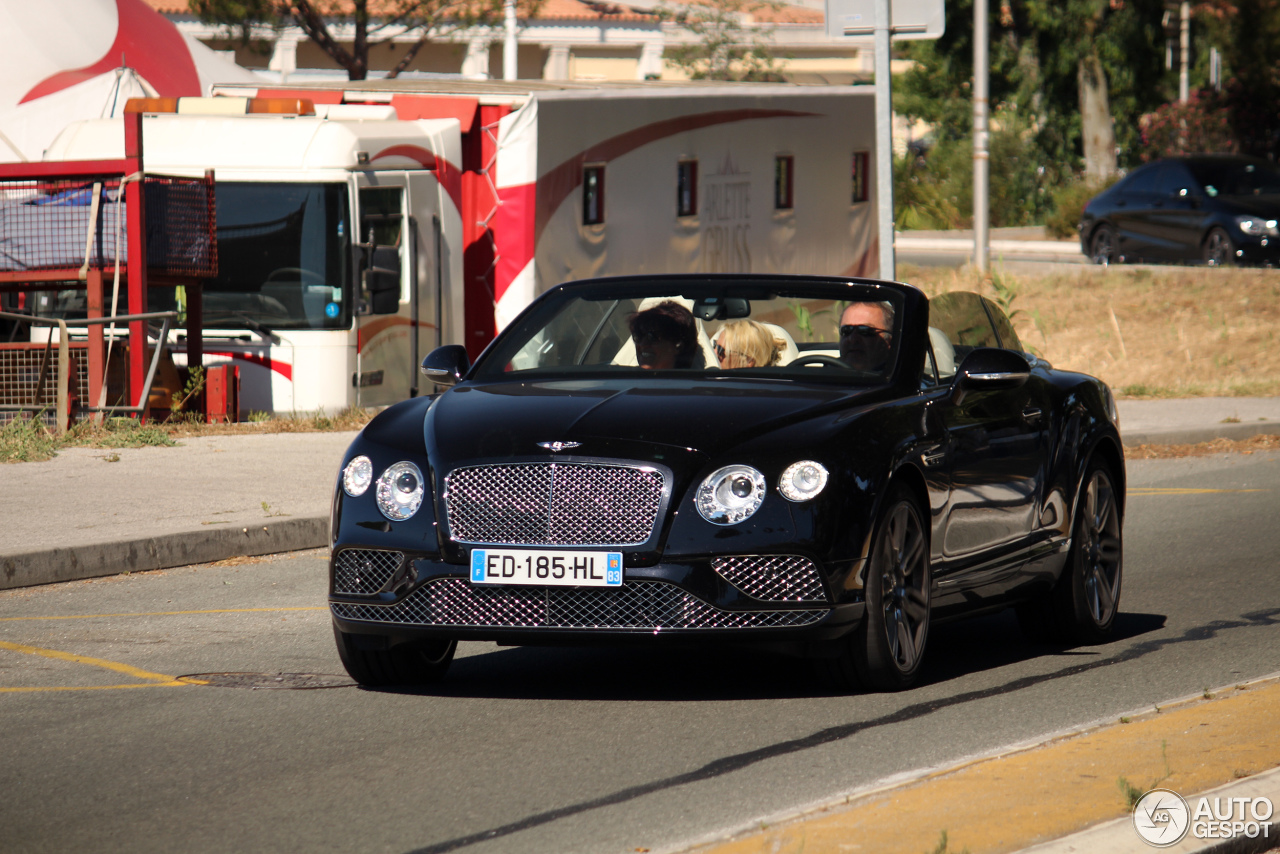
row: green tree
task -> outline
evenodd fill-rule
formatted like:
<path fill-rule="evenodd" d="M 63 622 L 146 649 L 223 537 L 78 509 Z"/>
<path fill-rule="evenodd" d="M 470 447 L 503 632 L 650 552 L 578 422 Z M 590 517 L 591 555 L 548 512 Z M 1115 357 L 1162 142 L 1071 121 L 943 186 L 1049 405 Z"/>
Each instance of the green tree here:
<path fill-rule="evenodd" d="M 1280 0 L 1209 0 L 1196 6 L 1195 24 L 1204 41 L 1220 50 L 1222 55 L 1224 76 L 1227 80 L 1224 95 L 1232 131 L 1241 151 L 1259 156 L 1280 157 Z M 1199 80 L 1200 85 L 1207 83 L 1207 75 Z M 1201 50 L 1201 56 L 1207 56 L 1208 50 Z"/>
<path fill-rule="evenodd" d="M 418 36 L 386 77 L 393 78 L 407 68 L 425 44 L 452 31 L 493 23 L 502 17 L 502 0 L 383 0 L 377 4 L 379 16 L 371 14 L 368 0 L 189 0 L 189 9 L 205 22 L 220 24 L 239 30 L 243 41 L 247 42 L 253 27 L 262 24 L 273 26 L 296 25 L 318 46 L 347 72 L 350 80 L 364 80 L 368 75 L 370 50 L 389 42 L 392 35 L 408 29 L 417 31 Z M 334 23 L 351 24 L 354 36 L 350 42 L 340 42 L 334 33 Z M 528 2 L 521 4 L 523 11 L 528 11 Z"/>
<path fill-rule="evenodd" d="M 750 20 L 754 12 L 781 9 L 781 3 L 761 0 L 704 0 L 693 3 L 661 3 L 657 9 L 659 18 L 688 32 L 693 40 L 666 47 L 664 58 L 683 71 L 692 79 L 779 81 L 783 79 L 772 46 L 773 27 L 752 25 Z"/>
<path fill-rule="evenodd" d="M 1103 97 L 1114 123 L 1115 144 L 1123 163 L 1136 162 L 1139 143 L 1138 117 L 1169 99 L 1171 75 L 1164 67 L 1163 0 L 998 0 L 992 3 L 988 25 L 990 62 L 989 89 L 993 126 L 1002 121 L 1016 124 L 1049 176 L 1079 168 L 1084 154 L 1084 124 L 1081 114 L 1081 82 L 1093 88 L 1094 97 Z M 973 8 L 971 0 L 947 0 L 945 34 L 936 41 L 906 42 L 900 48 L 916 65 L 895 82 L 895 110 L 934 125 L 940 137 L 969 138 L 972 125 Z"/>

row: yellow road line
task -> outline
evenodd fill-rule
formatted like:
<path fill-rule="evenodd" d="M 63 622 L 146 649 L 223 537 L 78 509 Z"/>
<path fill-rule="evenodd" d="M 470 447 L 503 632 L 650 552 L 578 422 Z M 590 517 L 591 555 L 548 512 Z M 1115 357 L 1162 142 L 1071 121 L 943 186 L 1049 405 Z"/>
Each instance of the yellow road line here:
<path fill-rule="evenodd" d="M 112 690 L 139 688 L 178 687 L 189 685 L 197 685 L 208 684 L 204 682 L 194 681 L 185 682 L 176 680 L 171 682 L 134 683 L 100 686 L 78 686 L 16 687 L 0 687 L 0 693 L 25 693 Z"/>
<path fill-rule="evenodd" d="M 1145 488 L 1128 488 L 1127 494 L 1131 496 L 1138 495 L 1181 495 L 1204 494 L 1251 493 L 1266 491 L 1270 490 L 1254 488 L 1242 489 L 1189 488 L 1157 488 L 1153 487 Z"/>
<path fill-rule="evenodd" d="M 10 693 L 15 692 L 63 690 L 98 690 L 127 687 L 145 687 L 180 686 L 200 683 L 190 683 L 177 681 L 176 677 L 142 670 L 123 663 L 60 651 L 0 641 L 0 648 L 22 653 L 35 655 L 78 664 L 85 664 L 124 674 L 138 679 L 153 680 L 147 683 L 113 686 L 25 688 L 0 688 L 0 692 Z"/>
<path fill-rule="evenodd" d="M 52 620 L 74 620 L 83 619 L 161 616 L 203 615 L 245 613 L 295 612 L 329 610 L 325 607 L 286 607 L 284 608 L 254 608 L 178 611 L 97 614 L 56 616 L 35 616 L 0 618 L 0 622 Z"/>

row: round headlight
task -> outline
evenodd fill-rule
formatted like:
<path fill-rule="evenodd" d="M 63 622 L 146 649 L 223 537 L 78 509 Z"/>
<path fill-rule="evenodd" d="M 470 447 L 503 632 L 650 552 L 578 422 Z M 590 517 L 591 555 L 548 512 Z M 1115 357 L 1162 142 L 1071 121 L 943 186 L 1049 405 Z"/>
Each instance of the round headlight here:
<path fill-rule="evenodd" d="M 824 488 L 828 480 L 828 470 L 819 462 L 804 460 L 790 465 L 782 474 L 778 487 L 784 497 L 795 502 L 807 501 L 817 496 Z"/>
<path fill-rule="evenodd" d="M 707 521 L 722 525 L 736 524 L 750 517 L 759 507 L 765 497 L 766 485 L 763 474 L 748 465 L 731 465 L 717 470 L 708 476 L 699 487 L 695 501 L 698 511 Z"/>
<path fill-rule="evenodd" d="M 366 456 L 361 455 L 354 458 L 344 467 L 342 474 L 343 489 L 351 496 L 356 497 L 364 494 L 372 483 L 373 469 L 371 460 Z"/>
<path fill-rule="evenodd" d="M 386 469 L 377 481 L 376 494 L 378 507 L 387 518 L 393 521 L 401 521 L 412 517 L 421 505 L 424 493 L 424 482 L 421 472 L 413 462 L 402 461 L 394 464 Z"/>

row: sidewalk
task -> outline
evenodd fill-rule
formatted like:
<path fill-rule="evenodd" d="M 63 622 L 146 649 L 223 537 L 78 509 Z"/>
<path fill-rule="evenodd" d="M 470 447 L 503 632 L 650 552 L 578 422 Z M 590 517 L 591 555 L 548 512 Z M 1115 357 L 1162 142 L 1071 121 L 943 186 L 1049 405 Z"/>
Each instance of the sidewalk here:
<path fill-rule="evenodd" d="M 988 247 L 992 258 L 1028 256 L 1053 260 L 1085 262 L 1080 242 L 1076 239 L 1064 240 L 1048 238 L 1043 227 L 991 228 L 988 238 Z M 974 233 L 970 230 L 930 231 L 922 230 L 895 232 L 894 247 L 899 251 L 971 253 L 974 248 Z"/>
<path fill-rule="evenodd" d="M 342 455 L 355 433 L 247 434 L 184 439 L 179 447 L 106 450 L 71 448 L 47 462 L 0 465 L 0 589 L 191 564 L 233 557 L 319 547 L 326 543 L 331 492 Z M 1280 398 L 1199 398 L 1195 399 L 1119 401 L 1121 428 L 1126 445 L 1192 443 L 1222 437 L 1242 439 L 1260 432 L 1280 433 Z"/>

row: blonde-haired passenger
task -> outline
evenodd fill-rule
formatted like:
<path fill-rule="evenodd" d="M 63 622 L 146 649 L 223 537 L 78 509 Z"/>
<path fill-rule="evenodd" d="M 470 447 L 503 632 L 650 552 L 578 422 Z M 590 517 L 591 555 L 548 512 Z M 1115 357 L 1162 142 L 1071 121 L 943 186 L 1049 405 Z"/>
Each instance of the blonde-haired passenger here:
<path fill-rule="evenodd" d="M 712 344 L 721 368 L 726 369 L 770 366 L 777 364 L 782 353 L 786 347 L 786 342 L 775 337 L 766 327 L 754 321 L 744 319 L 727 322 L 719 332 Z"/>

